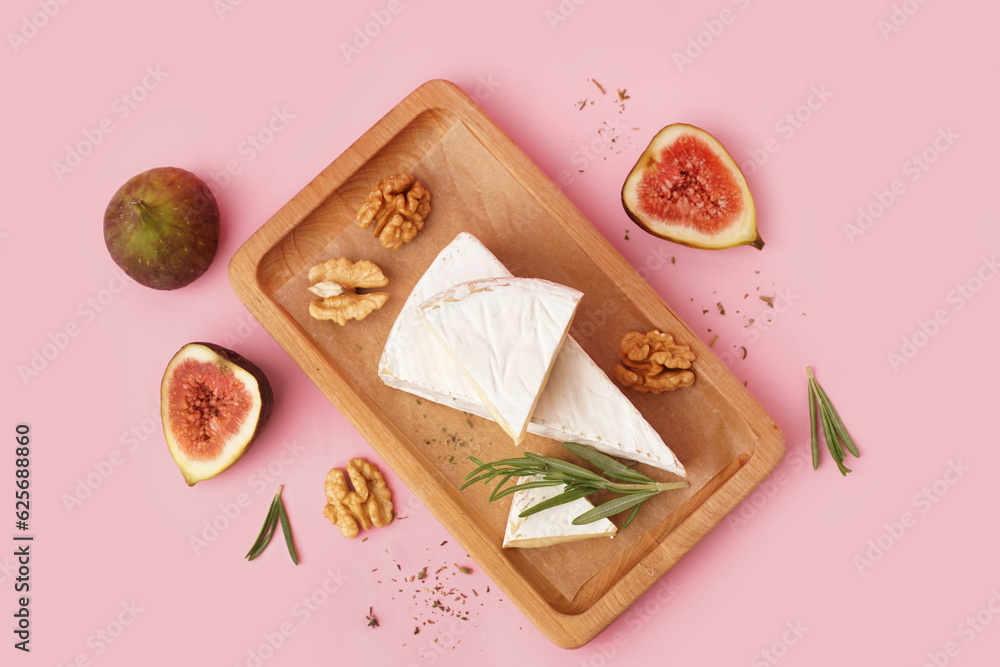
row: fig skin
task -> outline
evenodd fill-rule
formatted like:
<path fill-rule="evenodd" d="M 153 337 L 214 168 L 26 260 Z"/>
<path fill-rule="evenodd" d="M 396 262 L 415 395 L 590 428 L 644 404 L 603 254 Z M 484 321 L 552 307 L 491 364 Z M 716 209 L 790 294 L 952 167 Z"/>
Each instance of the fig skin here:
<path fill-rule="evenodd" d="M 621 191 L 622 205 L 629 218 L 645 231 L 659 238 L 690 247 L 705 249 L 721 249 L 744 245 L 749 245 L 759 250 L 763 248 L 764 242 L 757 229 L 754 202 L 745 178 L 736 162 L 721 143 L 712 135 L 699 127 L 682 123 L 674 123 L 663 128 L 654 136 L 626 178 Z M 683 224 L 683 220 L 658 218 L 642 211 L 642 182 L 648 176 L 656 176 L 661 157 L 668 148 L 672 148 L 685 139 L 696 144 L 697 162 L 703 155 L 709 181 L 715 184 L 706 186 L 714 194 L 735 190 L 740 192 L 741 208 L 738 215 L 731 219 L 724 229 L 714 230 Z"/>
<path fill-rule="evenodd" d="M 220 231 L 220 217 L 218 205 L 209 187 L 195 174 L 176 167 L 160 167 L 143 172 L 129 179 L 112 197 L 104 213 L 104 237 L 110 256 L 125 273 L 142 285 L 161 290 L 174 290 L 190 284 L 207 270 L 217 253 Z"/>
<path fill-rule="evenodd" d="M 272 388 L 266 376 L 259 367 L 233 350 L 209 342 L 194 342 L 183 346 L 174 356 L 168 364 L 161 383 L 161 417 L 165 438 L 172 457 L 183 475 L 186 483 L 191 486 L 220 474 L 231 467 L 247 452 L 269 420 L 273 409 L 274 397 Z M 200 460 L 188 456 L 185 450 L 187 443 L 180 442 L 171 432 L 171 425 L 175 415 L 171 415 L 169 399 L 171 386 L 177 367 L 187 359 L 230 367 L 254 400 L 246 418 L 251 419 L 256 411 L 256 422 L 241 430 L 223 445 L 217 457 L 209 460 Z"/>

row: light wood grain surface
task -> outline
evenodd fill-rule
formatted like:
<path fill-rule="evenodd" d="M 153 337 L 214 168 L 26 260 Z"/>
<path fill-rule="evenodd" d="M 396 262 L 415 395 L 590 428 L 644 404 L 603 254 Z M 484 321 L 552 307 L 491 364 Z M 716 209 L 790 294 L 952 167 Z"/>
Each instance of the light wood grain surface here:
<path fill-rule="evenodd" d="M 569 648 L 584 645 L 623 612 L 713 528 L 775 468 L 785 452 L 783 434 L 758 403 L 675 313 L 509 138 L 457 86 L 436 79 L 415 90 L 301 190 L 247 241 L 229 263 L 230 284 L 247 308 L 519 608 L 555 644 Z M 654 498 L 610 547 L 579 543 L 570 549 L 505 550 L 500 546 L 507 505 L 487 505 L 485 490 L 457 491 L 468 468 L 465 456 L 510 456 L 510 443 L 496 425 L 386 387 L 377 376 L 377 364 L 387 333 L 411 288 L 433 258 L 460 230 L 476 234 L 515 275 L 547 278 L 579 289 L 586 293 L 571 332 L 607 373 L 613 365 L 619 337 L 630 328 L 662 328 L 693 348 L 697 355 L 695 387 L 662 397 L 628 395 L 687 466 L 692 485 L 687 491 Z M 308 318 L 305 274 L 310 266 L 333 256 L 371 259 L 390 277 L 388 305 L 367 319 L 341 328 Z M 396 252 L 383 249 L 354 223 L 354 214 L 373 182 L 399 171 L 413 171 L 434 193 L 434 207 L 425 229 L 413 243 Z M 530 435 L 525 448 L 555 454 L 559 444 Z M 573 568 L 578 577 L 554 576 L 553 563 Z"/>

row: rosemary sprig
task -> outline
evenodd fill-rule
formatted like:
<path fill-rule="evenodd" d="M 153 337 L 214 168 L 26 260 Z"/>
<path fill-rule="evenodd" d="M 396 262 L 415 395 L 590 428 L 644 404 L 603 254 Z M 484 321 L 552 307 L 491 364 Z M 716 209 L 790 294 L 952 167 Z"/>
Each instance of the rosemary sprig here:
<path fill-rule="evenodd" d="M 290 523 L 280 495 L 284 486 L 279 486 L 276 494 L 270 506 L 263 526 L 256 540 L 245 558 L 252 561 L 262 554 L 270 542 L 280 523 L 289 553 L 294 564 L 298 565 L 298 558 L 291 532 Z"/>
<path fill-rule="evenodd" d="M 489 496 L 490 502 L 521 490 L 563 485 L 566 489 L 558 495 L 525 509 L 519 516 L 524 517 L 589 495 L 598 491 L 611 491 L 619 496 L 576 517 L 572 523 L 579 526 L 618 514 L 626 510 L 632 509 L 621 528 L 627 527 L 635 517 L 642 503 L 660 492 L 688 487 L 688 481 L 657 482 L 602 453 L 577 443 L 563 442 L 565 448 L 599 469 L 603 475 L 569 462 L 528 452 L 521 457 L 504 459 L 488 463 L 469 457 L 478 466 L 465 479 L 460 491 L 480 481 L 486 484 L 500 480 Z M 537 478 L 503 488 L 511 479 L 528 477 Z"/>
<path fill-rule="evenodd" d="M 810 418 L 811 449 L 813 468 L 818 470 L 819 460 L 819 432 L 822 430 L 824 440 L 843 477 L 852 471 L 844 465 L 845 451 L 855 457 L 860 457 L 860 453 L 829 397 L 816 380 L 811 367 L 807 366 L 808 390 Z"/>

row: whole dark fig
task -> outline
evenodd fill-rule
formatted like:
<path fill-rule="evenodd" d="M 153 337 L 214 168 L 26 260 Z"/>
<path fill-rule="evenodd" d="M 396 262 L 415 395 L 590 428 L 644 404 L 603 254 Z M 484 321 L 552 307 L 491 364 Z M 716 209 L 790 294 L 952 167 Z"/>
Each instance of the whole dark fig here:
<path fill-rule="evenodd" d="M 220 230 L 218 205 L 209 187 L 197 176 L 183 169 L 166 167 L 150 169 L 133 177 L 119 189 L 108 204 L 104 218 L 104 237 L 110 256 L 126 274 L 141 284 L 155 289 L 172 290 L 189 284 L 205 272 L 213 260 L 217 250 Z"/>

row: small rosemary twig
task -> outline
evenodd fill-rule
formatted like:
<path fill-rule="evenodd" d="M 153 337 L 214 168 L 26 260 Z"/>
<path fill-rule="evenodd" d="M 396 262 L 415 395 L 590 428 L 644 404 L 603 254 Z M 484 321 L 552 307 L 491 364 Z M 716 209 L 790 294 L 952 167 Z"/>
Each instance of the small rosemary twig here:
<path fill-rule="evenodd" d="M 469 457 L 478 467 L 465 477 L 461 491 L 478 481 L 487 484 L 499 480 L 489 497 L 490 502 L 521 490 L 561 485 L 565 486 L 564 492 L 521 511 L 519 516 L 524 517 L 586 496 L 599 491 L 611 491 L 619 496 L 576 517 L 572 523 L 578 525 L 589 523 L 621 513 L 628 509 L 632 509 L 621 528 L 627 527 L 635 517 L 641 504 L 660 492 L 688 487 L 688 481 L 657 482 L 637 472 L 609 456 L 577 443 L 563 442 L 564 447 L 602 471 L 603 475 L 569 462 L 528 452 L 521 457 L 504 459 L 488 463 Z M 504 487 L 511 479 L 539 476 L 541 478 Z"/>
<path fill-rule="evenodd" d="M 844 465 L 845 451 L 855 457 L 860 457 L 860 453 L 829 397 L 816 380 L 811 367 L 807 367 L 812 462 L 814 470 L 819 468 L 819 432 L 822 430 L 824 440 L 841 474 L 845 476 L 852 471 Z"/>

